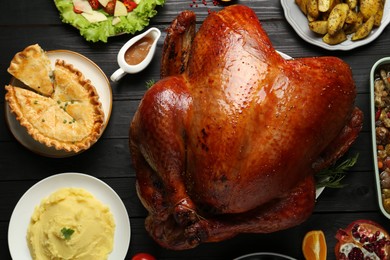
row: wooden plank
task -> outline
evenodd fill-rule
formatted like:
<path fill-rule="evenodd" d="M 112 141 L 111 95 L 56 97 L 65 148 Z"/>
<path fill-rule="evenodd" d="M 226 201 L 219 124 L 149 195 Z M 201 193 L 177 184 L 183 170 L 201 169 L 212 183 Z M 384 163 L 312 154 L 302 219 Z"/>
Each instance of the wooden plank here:
<path fill-rule="evenodd" d="M 127 124 L 121 131 L 114 131 L 124 136 L 120 138 L 111 137 L 107 138 L 104 136 L 88 150 L 77 156 L 55 160 L 50 158 L 45 158 L 35 154 L 28 150 L 20 144 L 13 141 L 13 137 L 2 143 L 2 148 L 9 152 L 0 157 L 0 164 L 6 172 L 13 170 L 16 172 L 24 167 L 24 165 L 20 165 L 19 161 L 15 161 L 13 154 L 18 154 L 19 160 L 32 164 L 30 169 L 32 175 L 39 174 L 40 165 L 35 163 L 36 159 L 45 161 L 46 169 L 54 173 L 59 169 L 63 168 L 62 164 L 70 166 L 75 169 L 84 170 L 88 168 L 93 171 L 99 171 L 100 166 L 98 162 L 110 162 L 110 165 L 103 166 L 102 170 L 106 168 L 114 168 L 119 176 L 127 172 L 125 169 L 130 166 L 130 154 L 128 146 L 128 136 L 125 136 L 128 130 Z M 371 147 L 371 137 L 370 133 L 362 132 L 345 157 L 350 157 L 359 152 L 359 158 L 354 170 L 359 171 L 372 171 L 373 165 Z M 3 176 L 10 178 L 15 178 L 15 174 L 11 176 Z M 97 157 L 101 160 L 95 162 Z M 111 135 L 108 131 L 106 135 Z"/>
<path fill-rule="evenodd" d="M 368 219 L 379 222 L 383 221 L 383 217 L 367 212 L 369 213 L 346 213 L 341 217 L 337 214 L 328 214 L 314 215 L 304 223 L 299 226 L 287 230 L 269 234 L 241 234 L 231 239 L 221 242 L 215 243 L 203 244 L 194 249 L 182 251 L 175 251 L 162 248 L 149 236 L 144 227 L 144 218 L 131 218 L 131 239 L 128 253 L 126 259 L 130 259 L 135 254 L 141 252 L 146 252 L 158 257 L 158 259 L 208 259 L 212 260 L 216 259 L 230 259 L 251 253 L 262 252 L 273 252 L 282 254 L 286 254 L 297 259 L 303 259 L 301 248 L 301 244 L 304 236 L 307 231 L 321 228 L 324 232 L 326 237 L 328 248 L 328 259 L 334 259 L 334 248 L 337 241 L 334 236 L 339 228 L 343 228 L 353 221 L 362 218 Z M 3 259 L 10 259 L 6 236 L 0 236 L 0 253 Z M 0 234 L 7 234 L 8 228 L 8 222 L 0 221 Z M 384 227 L 389 230 L 390 226 L 388 222 Z"/>
<path fill-rule="evenodd" d="M 370 44 L 351 51 L 328 51 L 309 44 L 300 38 L 286 21 L 279 1 L 260 0 L 256 1 L 248 0 L 238 1 L 242 4 L 252 6 L 276 49 L 295 58 L 313 56 L 338 56 L 351 66 L 358 91 L 356 103 L 364 111 L 365 121 L 362 132 L 348 153 L 345 158 L 358 152 L 360 156 L 356 166 L 351 169 L 343 181 L 347 186 L 341 189 L 326 189 L 317 201 L 312 216 L 304 223 L 291 229 L 270 234 L 243 234 L 223 242 L 202 245 L 195 249 L 187 251 L 177 251 L 167 250 L 157 245 L 147 233 L 144 226 L 144 219 L 147 214 L 136 195 L 135 184 L 135 176 L 128 147 L 128 131 L 130 122 L 145 91 L 145 81 L 150 79 L 159 80 L 161 50 L 166 34 L 164 30 L 181 10 L 188 9 L 197 13 L 197 27 L 208 15 L 209 11 L 214 11 L 222 8 L 212 6 L 209 0 L 207 7 L 197 0 L 198 7 L 191 7 L 192 0 L 167 1 L 163 8 L 158 8 L 158 15 L 152 19 L 152 23 L 164 32 L 158 43 L 158 51 L 151 65 L 144 72 L 134 75 L 128 75 L 119 82 L 111 84 L 114 99 L 113 112 L 108 126 L 102 138 L 89 150 L 75 157 L 59 159 L 47 158 L 33 154 L 15 141 L 4 122 L 0 124 L 0 198 L 0 259 L 10 259 L 6 237 L 10 216 L 15 205 L 24 192 L 38 181 L 53 174 L 72 171 L 86 173 L 101 179 L 111 186 L 119 195 L 128 210 L 132 228 L 132 237 L 127 259 L 139 252 L 151 253 L 161 259 L 231 259 L 240 255 L 262 251 L 271 251 L 287 254 L 298 259 L 304 259 L 299 247 L 304 235 L 308 230 L 319 229 L 324 230 L 328 243 L 328 251 L 329 259 L 334 258 L 333 248 L 336 242 L 334 236 L 338 228 L 344 227 L 355 219 L 369 219 L 382 223 L 386 229 L 390 231 L 390 222 L 378 211 L 371 151 L 371 135 L 369 97 L 370 93 L 369 71 L 371 67 L 378 59 L 390 55 L 389 27 L 385 29 L 381 36 Z M 124 35 L 110 38 L 107 44 L 86 42 L 73 27 L 61 22 L 53 1 L 38 0 L 34 1 L 0 1 L 0 10 L 6 10 L 0 19 L 2 50 L 0 62 L 0 83 L 6 85 L 11 77 L 6 70 L 14 54 L 30 44 L 38 43 L 47 50 L 62 49 L 77 51 L 94 61 L 108 77 L 117 69 L 116 55 L 120 48 L 132 36 Z M 0 98 L 0 114 L 4 114 L 4 100 Z M 4 98 L 4 88 L 0 91 Z"/>
<path fill-rule="evenodd" d="M 0 1 L 0 10 L 6 10 L 11 14 L 17 15 L 18 19 L 9 19 L 5 16 L 0 17 L 0 25 L 26 25 L 30 26 L 41 25 L 58 25 L 62 24 L 59 15 L 59 13 L 53 1 L 37 0 L 28 2 L 12 1 Z M 155 17 L 152 18 L 151 22 L 156 23 L 170 23 L 181 11 L 186 10 L 194 11 L 197 15 L 197 20 L 201 21 L 208 16 L 209 11 L 217 11 L 224 7 L 220 5 L 216 6 L 213 5 L 212 0 L 207 0 L 207 5 L 204 5 L 201 0 L 195 0 L 196 5 L 193 5 L 193 0 L 177 0 L 173 1 L 166 1 L 165 5 L 156 9 L 158 13 Z M 277 1 L 269 1 L 263 0 L 254 2 L 250 0 L 241 0 L 240 4 L 252 6 L 254 11 L 258 14 L 261 14 L 261 20 L 271 19 L 284 18 L 281 9 L 280 3 Z M 37 7 L 39 7 L 39 12 L 37 12 Z"/>
<path fill-rule="evenodd" d="M 129 216 L 145 216 L 145 211 L 138 199 L 135 189 L 135 174 L 133 168 L 125 165 L 117 169 L 116 167 L 109 167 L 105 168 L 104 165 L 97 164 L 97 168 L 92 167 L 88 167 L 89 160 L 84 159 L 80 160 L 75 160 L 70 164 L 76 167 L 69 167 L 68 163 L 64 162 L 61 167 L 53 170 L 54 166 L 50 161 L 45 169 L 38 167 L 34 167 L 32 162 L 26 161 L 24 163 L 32 166 L 30 170 L 27 171 L 22 167 L 15 165 L 10 165 L 10 168 L 1 166 L 5 169 L 4 173 L 8 173 L 6 177 L 0 182 L 0 197 L 3 198 L 0 202 L 0 212 L 6 212 L 0 216 L 0 220 L 6 220 L 19 199 L 30 187 L 40 180 L 57 173 L 70 172 L 78 172 L 88 174 L 101 179 L 115 189 L 115 190 L 123 200 L 129 212 Z M 333 189 L 327 188 L 319 198 L 316 203 L 315 212 L 329 212 L 342 211 L 347 212 L 366 211 L 370 211 L 374 212 L 378 210 L 376 195 L 376 189 L 374 180 L 374 176 L 372 172 L 364 172 L 350 171 L 343 181 L 346 187 L 339 189 Z M 104 162 L 110 161 L 104 158 L 98 159 Z M 78 161 L 82 165 L 76 165 Z M 355 203 L 357 199 L 360 203 Z M 36 161 L 36 158 L 30 157 Z M 45 161 L 40 160 L 42 164 Z"/>
<path fill-rule="evenodd" d="M 25 31 L 23 27 L 11 28 L 7 27 L 2 29 L 3 34 L 0 36 L 0 40 L 9 42 L 9 51 L 3 55 L 0 61 L 0 67 L 7 68 L 14 54 L 29 45 L 35 43 L 39 43 L 45 50 L 63 49 L 76 51 L 95 62 L 103 71 L 108 77 L 118 68 L 116 57 L 117 53 L 121 47 L 129 38 L 127 35 L 120 36 L 110 39 L 110 44 L 93 44 L 85 42 L 74 29 L 63 26 L 53 27 L 40 26 L 28 29 L 32 36 L 26 39 L 24 36 Z M 276 28 L 273 27 L 273 22 L 263 24 L 276 49 L 281 51 L 294 58 L 312 56 L 337 55 L 351 66 L 356 83 L 358 94 L 369 93 L 369 79 L 370 69 L 375 62 L 389 53 L 385 46 L 390 44 L 390 39 L 380 39 L 373 43 L 374 47 L 379 51 L 374 53 L 367 52 L 364 48 L 362 52 L 350 54 L 350 52 L 334 53 L 336 52 L 325 52 L 321 49 L 314 48 L 309 45 L 305 50 L 299 50 L 299 55 L 294 48 L 289 49 L 289 43 L 292 46 L 299 44 L 299 40 L 295 34 L 288 25 Z M 149 67 L 141 73 L 132 75 L 127 75 L 120 81 L 112 84 L 114 99 L 120 99 L 141 98 L 142 94 L 145 90 L 145 82 L 148 80 L 159 80 L 161 53 L 162 46 L 165 38 L 165 31 L 159 41 L 157 54 Z M 11 77 L 5 69 L 0 72 L 1 85 L 8 84 Z M 61 42 L 57 42 L 57 38 L 62 38 Z M 290 39 L 287 41 L 279 42 L 283 39 Z M 162 26 L 158 27 L 163 30 Z"/>

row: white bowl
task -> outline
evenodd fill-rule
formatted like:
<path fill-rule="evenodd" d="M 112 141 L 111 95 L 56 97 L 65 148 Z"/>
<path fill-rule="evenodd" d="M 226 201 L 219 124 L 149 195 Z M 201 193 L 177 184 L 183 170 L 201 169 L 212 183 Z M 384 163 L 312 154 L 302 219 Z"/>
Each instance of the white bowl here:
<path fill-rule="evenodd" d="M 349 50 L 365 45 L 371 42 L 377 38 L 383 31 L 390 22 L 390 1 L 385 1 L 384 11 L 382 19 L 381 24 L 378 28 L 374 28 L 370 34 L 364 39 L 356 41 L 351 41 L 351 35 L 349 35 L 347 40 L 339 44 L 335 45 L 330 45 L 324 42 L 321 37 L 316 34 L 309 29 L 308 21 L 306 17 L 295 2 L 295 0 L 281 0 L 281 4 L 284 10 L 285 17 L 289 23 L 300 37 L 307 42 L 312 44 L 323 48 L 329 50 Z"/>
<path fill-rule="evenodd" d="M 114 238 L 114 246 L 113 251 L 108 255 L 108 260 L 114 260 L 125 259 L 130 243 L 131 232 L 130 221 L 126 208 L 118 194 L 107 184 L 98 178 L 86 174 L 69 172 L 70 173 L 62 173 L 53 175 L 38 182 L 27 190 L 17 203 L 12 213 L 8 229 L 8 243 L 11 256 L 13 260 L 31 260 L 31 256 L 26 239 L 27 231 L 30 221 L 32 215 L 36 206 L 40 204 L 42 199 L 46 198 L 52 193 L 61 188 L 68 187 L 82 188 L 93 194 L 99 200 L 110 208 L 115 220 L 116 228 Z"/>
<path fill-rule="evenodd" d="M 268 260 L 296 260 L 296 259 L 282 254 L 270 252 L 262 252 L 260 253 L 255 253 L 244 255 L 240 257 L 233 259 L 236 260 Z"/>

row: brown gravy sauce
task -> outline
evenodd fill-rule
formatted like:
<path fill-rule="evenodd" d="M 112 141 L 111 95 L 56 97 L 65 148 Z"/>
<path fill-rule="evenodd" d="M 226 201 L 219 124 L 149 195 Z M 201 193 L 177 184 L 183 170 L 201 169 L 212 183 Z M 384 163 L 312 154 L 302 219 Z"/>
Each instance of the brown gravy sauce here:
<path fill-rule="evenodd" d="M 144 60 L 148 53 L 153 43 L 153 39 L 149 36 L 145 36 L 132 45 L 125 53 L 125 61 L 130 65 L 136 65 L 140 63 Z"/>

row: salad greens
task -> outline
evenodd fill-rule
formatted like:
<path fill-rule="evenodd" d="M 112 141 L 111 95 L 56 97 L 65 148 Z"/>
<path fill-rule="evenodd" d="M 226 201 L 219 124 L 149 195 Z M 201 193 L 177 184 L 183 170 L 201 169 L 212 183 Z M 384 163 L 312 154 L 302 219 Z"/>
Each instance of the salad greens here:
<path fill-rule="evenodd" d="M 127 16 L 121 16 L 119 22 L 113 25 L 114 16 L 105 13 L 103 9 L 98 11 L 106 15 L 108 20 L 96 23 L 91 23 L 80 14 L 75 13 L 73 10 L 73 0 L 54 0 L 56 6 L 59 11 L 62 22 L 69 24 L 79 29 L 80 33 L 87 41 L 98 42 L 98 41 L 107 42 L 108 37 L 124 33 L 128 33 L 132 34 L 143 29 L 149 25 L 149 20 L 158 13 L 155 9 L 157 5 L 163 6 L 166 0 L 142 0 L 139 4 L 133 11 L 128 13 Z"/>

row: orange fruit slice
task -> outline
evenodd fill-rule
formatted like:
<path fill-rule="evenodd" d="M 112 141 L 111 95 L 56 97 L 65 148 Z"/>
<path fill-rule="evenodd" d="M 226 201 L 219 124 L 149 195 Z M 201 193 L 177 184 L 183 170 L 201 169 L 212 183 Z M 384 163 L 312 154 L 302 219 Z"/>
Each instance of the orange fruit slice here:
<path fill-rule="evenodd" d="M 303 240 L 302 247 L 302 251 L 304 256 L 306 260 L 326 260 L 327 254 L 327 248 L 326 241 L 324 233 L 320 230 L 313 230 L 306 233 L 306 234 Z"/>

